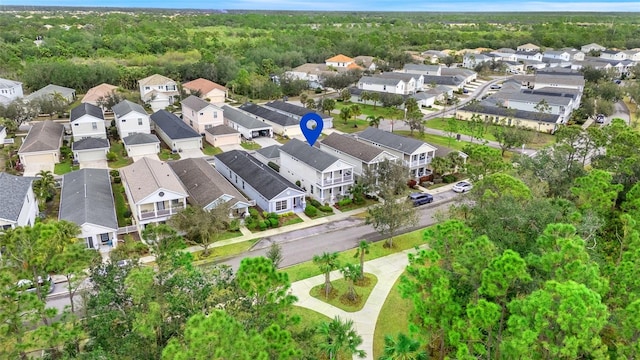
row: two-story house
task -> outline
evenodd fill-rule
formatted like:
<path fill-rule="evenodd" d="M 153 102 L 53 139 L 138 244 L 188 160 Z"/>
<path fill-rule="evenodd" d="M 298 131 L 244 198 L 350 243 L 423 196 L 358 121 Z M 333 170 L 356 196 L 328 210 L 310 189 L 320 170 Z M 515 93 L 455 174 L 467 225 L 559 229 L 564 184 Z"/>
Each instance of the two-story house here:
<path fill-rule="evenodd" d="M 404 81 L 406 85 L 405 91 L 405 95 L 414 94 L 418 91 L 422 91 L 424 84 L 424 75 L 420 74 L 416 74 L 400 72 L 386 72 L 380 74 L 374 75 L 377 77 L 395 79 L 399 79 Z"/>
<path fill-rule="evenodd" d="M 407 94 L 406 90 L 407 86 L 403 80 L 395 78 L 385 78 L 369 76 L 364 76 L 357 82 L 357 88 L 366 91 L 371 91 L 395 94 L 403 95 Z"/>
<path fill-rule="evenodd" d="M 571 56 L 569 52 L 563 51 L 548 50 L 543 53 L 543 58 L 556 59 L 564 61 L 568 61 L 567 62 L 571 60 Z"/>
<path fill-rule="evenodd" d="M 433 65 L 417 64 L 409 63 L 405 64 L 402 70 L 399 70 L 399 72 L 415 74 L 430 75 L 434 75 L 438 76 L 441 75 L 441 65 Z"/>
<path fill-rule="evenodd" d="M 405 137 L 375 128 L 370 127 L 365 130 L 357 134 L 357 140 L 365 142 L 381 148 L 402 160 L 409 170 L 409 175 L 413 177 L 419 177 L 429 173 L 428 167 L 436 153 L 436 148 L 422 141 Z"/>
<path fill-rule="evenodd" d="M 114 113 L 115 121 L 119 136 L 123 138 L 133 134 L 150 134 L 150 119 L 148 114 L 141 105 L 132 102 L 128 100 L 125 100 L 112 107 Z"/>
<path fill-rule="evenodd" d="M 349 57 L 342 54 L 337 55 L 332 57 L 325 60 L 325 65 L 330 67 L 339 68 L 351 69 L 352 68 L 361 68 L 355 63 L 355 59 Z"/>
<path fill-rule="evenodd" d="M 228 96 L 228 90 L 227 88 L 212 81 L 203 78 L 199 78 L 192 81 L 182 84 L 183 88 L 188 90 L 191 94 L 200 93 L 199 97 L 204 100 L 214 104 L 224 104 L 225 100 Z"/>
<path fill-rule="evenodd" d="M 517 51 L 515 54 L 516 59 L 519 61 L 531 60 L 532 61 L 542 61 L 543 55 L 543 54 L 537 51 Z"/>
<path fill-rule="evenodd" d="M 153 111 L 161 110 L 174 103 L 179 97 L 177 82 L 167 77 L 157 74 L 155 74 L 138 81 L 141 99 L 146 103 L 151 105 Z"/>
<path fill-rule="evenodd" d="M 517 47 L 516 51 L 519 52 L 538 52 L 540 51 L 540 47 L 534 44 L 530 43 L 526 43 Z"/>
<path fill-rule="evenodd" d="M 0 233 L 4 230 L 11 229 L 21 226 L 32 226 L 35 222 L 38 212 L 38 206 L 33 189 L 33 182 L 37 178 L 29 177 L 15 176 L 4 172 L 0 172 L 0 199 L 2 199 L 2 206 L 0 206 Z"/>
<path fill-rule="evenodd" d="M 266 108 L 291 117 L 299 121 L 305 115 L 309 113 L 315 113 L 321 117 L 323 121 L 323 129 L 328 129 L 333 128 L 333 117 L 323 112 L 317 112 L 305 107 L 296 105 L 288 102 L 278 100 L 269 102 L 262 106 Z"/>
<path fill-rule="evenodd" d="M 191 95 L 182 101 L 181 100 L 183 121 L 197 132 L 204 135 L 206 130 L 224 124 L 223 110 L 219 107 L 193 95 Z"/>
<path fill-rule="evenodd" d="M 70 115 L 70 123 L 74 141 L 77 141 L 84 138 L 100 138 L 105 139 L 107 138 L 105 121 L 102 109 L 97 106 L 87 103 L 81 103 L 81 104 L 72 109 Z"/>
<path fill-rule="evenodd" d="M 561 123 L 565 123 L 574 109 L 573 97 L 567 96 L 562 96 L 562 94 L 546 94 L 535 92 L 498 92 L 491 97 L 500 101 L 502 107 L 532 112 L 539 112 L 536 108 L 539 104 L 546 103 L 548 107 L 547 114 L 559 115 L 560 117 Z"/>
<path fill-rule="evenodd" d="M 584 53 L 587 54 L 592 51 L 600 52 L 606 50 L 606 48 L 596 43 L 589 43 L 591 44 L 583 45 L 580 50 Z"/>
<path fill-rule="evenodd" d="M 600 58 L 604 59 L 605 60 L 615 60 L 620 61 L 625 60 L 627 59 L 627 55 L 624 51 L 618 50 L 605 50 L 600 52 Z"/>
<path fill-rule="evenodd" d="M 186 208 L 188 193 L 177 176 L 166 162 L 162 162 L 145 157 L 126 167 L 119 169 L 129 205 L 136 224 L 142 225 L 166 221 L 173 215 Z"/>
<path fill-rule="evenodd" d="M 363 142 L 357 140 L 351 136 L 334 132 L 329 135 L 320 141 L 320 150 L 326 152 L 335 156 L 349 164 L 353 165 L 356 179 L 362 176 L 368 171 L 375 171 L 377 168 L 377 164 L 385 160 L 397 160 L 398 158 L 389 152 L 379 147 Z"/>
<path fill-rule="evenodd" d="M 19 98 L 23 98 L 23 92 L 22 83 L 16 81 L 0 78 L 0 104 L 6 105 Z"/>
<path fill-rule="evenodd" d="M 301 186 L 307 194 L 320 202 L 333 204 L 342 198 L 349 196 L 349 190 L 354 183 L 354 166 L 341 159 L 297 139 L 293 139 L 280 147 L 280 174 L 292 182 L 300 181 Z"/>

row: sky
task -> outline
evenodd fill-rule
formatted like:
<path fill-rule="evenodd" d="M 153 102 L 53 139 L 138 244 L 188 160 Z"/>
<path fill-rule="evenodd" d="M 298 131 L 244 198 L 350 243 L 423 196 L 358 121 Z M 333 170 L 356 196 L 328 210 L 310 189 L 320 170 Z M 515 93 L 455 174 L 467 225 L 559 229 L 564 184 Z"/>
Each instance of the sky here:
<path fill-rule="evenodd" d="M 477 1 L 459 0 L 372 0 L 368 1 L 348 0 L 317 0 L 313 1 L 301 0 L 186 0 L 179 1 L 171 0 L 138 0 L 134 2 L 129 0 L 0 0 L 0 5 L 57 6 L 108 7 L 165 8 L 202 9 L 234 9 L 257 10 L 310 10 L 333 11 L 416 11 L 439 12 L 494 12 L 519 11 L 573 12 L 577 11 L 592 12 L 640 12 L 640 0 L 618 0 L 614 1 L 592 0 L 561 0 L 551 1 L 481 0 Z"/>

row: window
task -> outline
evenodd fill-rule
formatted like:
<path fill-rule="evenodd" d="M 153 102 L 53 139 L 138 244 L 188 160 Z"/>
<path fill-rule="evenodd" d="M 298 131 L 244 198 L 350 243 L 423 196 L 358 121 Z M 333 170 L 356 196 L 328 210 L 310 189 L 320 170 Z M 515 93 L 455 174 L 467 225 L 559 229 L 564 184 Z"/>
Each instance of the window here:
<path fill-rule="evenodd" d="M 125 123 L 126 121 L 126 119 L 122 119 L 121 122 L 121 123 Z"/>
<path fill-rule="evenodd" d="M 310 185 L 310 193 L 313 194 L 314 192 L 314 190 L 313 185 Z"/>
<path fill-rule="evenodd" d="M 242 181 L 242 189 L 245 189 L 245 183 L 246 182 Z"/>
<path fill-rule="evenodd" d="M 282 200 L 284 201 L 278 201 L 274 204 L 276 205 L 275 207 L 276 211 L 281 211 L 286 209 L 287 207 L 287 200 Z"/>
<path fill-rule="evenodd" d="M 150 87 L 149 86 L 145 86 L 144 89 L 146 90 L 150 90 Z"/>
<path fill-rule="evenodd" d="M 212 113 L 214 114 L 214 119 L 217 119 L 218 117 L 218 113 L 216 112 Z"/>
<path fill-rule="evenodd" d="M 92 122 L 92 128 L 93 130 L 97 130 L 97 122 Z"/>
<path fill-rule="evenodd" d="M 204 112 L 200 112 L 199 115 L 202 116 L 204 115 Z"/>
<path fill-rule="evenodd" d="M 138 118 L 138 124 L 139 126 L 143 125 L 143 119 L 142 118 Z"/>
<path fill-rule="evenodd" d="M 193 126 L 193 122 L 191 119 L 189 122 L 190 126 Z"/>
<path fill-rule="evenodd" d="M 212 128 L 212 125 L 208 124 L 206 126 L 205 124 L 205 129 L 209 129 Z"/>

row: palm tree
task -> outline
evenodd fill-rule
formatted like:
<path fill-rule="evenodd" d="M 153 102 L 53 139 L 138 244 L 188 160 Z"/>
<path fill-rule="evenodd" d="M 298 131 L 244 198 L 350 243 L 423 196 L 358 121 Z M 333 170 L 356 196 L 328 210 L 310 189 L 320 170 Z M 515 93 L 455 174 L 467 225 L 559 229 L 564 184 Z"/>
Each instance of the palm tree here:
<path fill-rule="evenodd" d="M 309 99 L 306 100 L 306 102 L 305 106 L 310 109 L 315 109 L 316 107 L 316 103 L 314 99 L 309 98 Z"/>
<path fill-rule="evenodd" d="M 371 100 L 371 93 L 366 91 L 363 91 L 360 95 L 360 100 L 365 103 L 370 100 Z"/>
<path fill-rule="evenodd" d="M 364 259 L 366 254 L 369 254 L 369 247 L 370 249 L 369 243 L 365 240 L 361 240 L 358 245 L 358 249 L 357 247 L 356 252 L 354 255 L 354 259 L 359 257 L 360 261 L 360 270 L 359 279 L 364 279 Z"/>
<path fill-rule="evenodd" d="M 356 300 L 355 283 L 361 276 L 361 265 L 348 264 L 340 270 L 344 278 L 348 283 L 348 289 L 347 298 L 352 301 Z"/>
<path fill-rule="evenodd" d="M 368 120 L 369 125 L 376 128 L 379 128 L 379 126 L 383 117 L 381 116 L 368 115 L 366 119 L 367 122 Z"/>
<path fill-rule="evenodd" d="M 35 195 L 38 200 L 42 203 L 51 199 L 55 193 L 55 180 L 53 174 L 49 171 L 41 170 L 37 175 L 38 179 L 34 181 L 33 186 Z"/>
<path fill-rule="evenodd" d="M 344 122 L 346 125 L 348 120 L 351 116 L 351 107 L 343 107 L 340 111 L 340 116 L 344 121 Z"/>
<path fill-rule="evenodd" d="M 427 360 L 428 358 L 426 352 L 420 349 L 421 345 L 419 341 L 413 339 L 402 333 L 399 333 L 396 339 L 389 335 L 386 335 L 384 339 L 385 343 L 383 355 L 378 360 Z"/>
<path fill-rule="evenodd" d="M 376 92 L 372 92 L 370 96 L 370 100 L 374 102 L 373 103 L 374 109 L 376 109 L 377 102 L 380 101 L 380 94 Z"/>
<path fill-rule="evenodd" d="M 306 103 L 309 97 L 308 98 L 308 94 L 303 92 L 303 93 L 300 94 L 299 99 L 302 105 L 305 106 Z"/>
<path fill-rule="evenodd" d="M 331 253 L 325 252 L 321 255 L 314 255 L 313 262 L 318 265 L 321 271 L 325 276 L 325 297 L 329 298 L 328 297 L 332 287 L 330 280 L 330 275 L 331 271 L 338 269 L 340 267 L 338 259 L 338 252 Z"/>
<path fill-rule="evenodd" d="M 363 358 L 366 356 L 366 352 L 357 348 L 363 343 L 362 338 L 354 329 L 354 324 L 352 320 L 343 320 L 336 316 L 331 322 L 324 322 L 320 324 L 318 331 L 326 340 L 320 344 L 320 349 L 328 355 L 329 360 L 338 360 L 341 353 L 346 352 L 357 355 L 358 357 Z"/>
<path fill-rule="evenodd" d="M 361 115 L 361 109 L 359 105 L 355 104 L 351 106 L 350 107 L 351 114 L 354 118 L 354 120 L 357 120 L 357 116 Z"/>

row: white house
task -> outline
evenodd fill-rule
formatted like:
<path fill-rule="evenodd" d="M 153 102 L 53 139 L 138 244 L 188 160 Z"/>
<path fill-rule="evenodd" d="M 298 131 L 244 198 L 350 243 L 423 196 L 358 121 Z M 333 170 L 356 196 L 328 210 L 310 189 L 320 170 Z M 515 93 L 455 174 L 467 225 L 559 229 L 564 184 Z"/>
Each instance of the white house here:
<path fill-rule="evenodd" d="M 199 78 L 192 81 L 182 84 L 183 88 L 188 90 L 192 95 L 196 92 L 200 92 L 200 98 L 214 104 L 224 104 L 226 98 L 228 98 L 228 90 L 227 88 L 212 81 L 203 78 Z"/>
<path fill-rule="evenodd" d="M 388 93 L 394 94 L 405 95 L 406 93 L 407 85 L 403 80 L 395 78 L 387 78 L 367 76 L 363 76 L 357 83 L 357 88 L 366 91 L 372 91 Z"/>
<path fill-rule="evenodd" d="M 559 76 L 551 74 L 536 74 L 534 81 L 534 89 L 538 89 L 546 87 L 558 87 L 563 88 L 576 89 L 582 91 L 584 88 L 585 82 L 584 78 L 581 74 L 571 75 L 566 74 Z"/>
<path fill-rule="evenodd" d="M 280 174 L 292 182 L 300 181 L 300 185 L 307 194 L 322 203 L 332 204 L 344 197 L 349 197 L 349 190 L 354 183 L 354 166 L 334 156 L 297 139 L 293 139 L 280 147 Z"/>
<path fill-rule="evenodd" d="M 600 54 L 600 58 L 607 60 L 615 60 L 619 61 L 626 60 L 627 58 L 627 53 L 623 51 L 615 50 L 602 50 Z"/>
<path fill-rule="evenodd" d="M 5 141 L 7 135 L 7 132 L 5 127 L 0 125 L 0 145 L 2 145 L 6 142 Z"/>
<path fill-rule="evenodd" d="M 200 134 L 204 134 L 207 129 L 224 124 L 223 110 L 219 107 L 201 99 L 193 95 L 191 95 L 182 101 L 181 100 L 183 121 Z"/>
<path fill-rule="evenodd" d="M 424 83 L 425 75 L 400 72 L 386 72 L 384 73 L 376 74 L 375 77 L 395 79 L 399 79 L 404 81 L 406 85 L 405 91 L 405 95 L 413 94 L 418 91 L 423 89 Z"/>
<path fill-rule="evenodd" d="M 598 51 L 598 52 L 606 50 L 606 48 L 605 47 L 595 43 L 590 43 L 592 44 L 583 45 L 580 50 L 584 53 L 586 54 L 592 51 Z"/>
<path fill-rule="evenodd" d="M 240 110 L 260 121 L 271 126 L 273 132 L 282 136 L 286 136 L 290 138 L 303 136 L 300 125 L 300 121 L 290 116 L 285 115 L 256 104 L 248 102 L 239 107 Z"/>
<path fill-rule="evenodd" d="M 110 145 L 108 139 L 88 137 L 90 138 L 83 138 L 72 143 L 72 151 L 74 156 L 74 160 L 80 163 L 81 167 L 86 162 L 104 160 L 108 159 L 106 155 L 110 148 Z"/>
<path fill-rule="evenodd" d="M 33 101 L 39 99 L 45 99 L 49 100 L 57 96 L 61 97 L 68 105 L 74 101 L 75 101 L 76 95 L 76 91 L 73 89 L 52 84 L 50 84 L 26 96 L 25 97 L 25 101 Z"/>
<path fill-rule="evenodd" d="M 320 150 L 333 155 L 347 163 L 353 165 L 354 174 L 358 177 L 363 175 L 367 169 L 375 171 L 377 164 L 385 160 L 397 160 L 398 158 L 389 152 L 379 147 L 363 142 L 359 141 L 355 138 L 348 135 L 333 132 L 320 141 Z"/>
<path fill-rule="evenodd" d="M 23 92 L 22 83 L 16 81 L 0 78 L 0 104 L 6 105 L 19 98 L 23 98 Z"/>
<path fill-rule="evenodd" d="M 63 176 L 61 195 L 60 199 L 59 220 L 69 221 L 79 226 L 81 230 L 80 238 L 84 239 L 88 248 L 104 251 L 108 251 L 117 246 L 117 234 L 118 226 L 109 172 L 105 169 L 82 169 L 68 173 Z"/>
<path fill-rule="evenodd" d="M 225 121 L 226 125 L 239 132 L 245 139 L 250 140 L 257 137 L 273 137 L 273 129 L 271 125 L 258 120 L 254 117 L 251 116 L 246 113 L 228 105 L 224 105 L 223 107 Z"/>
<path fill-rule="evenodd" d="M 226 125 L 219 125 L 205 130 L 205 140 L 210 144 L 216 147 L 232 145 L 241 145 L 241 133 L 238 131 Z"/>
<path fill-rule="evenodd" d="M 433 65 L 417 64 L 409 63 L 405 64 L 402 70 L 399 70 L 399 72 L 415 74 L 430 75 L 434 75 L 438 76 L 441 75 L 441 65 Z"/>
<path fill-rule="evenodd" d="M 246 152 L 237 150 L 233 150 L 216 155 L 214 160 L 216 170 L 250 199 L 255 201 L 257 206 L 264 211 L 273 212 L 280 214 L 290 212 L 303 212 L 306 204 L 304 191 L 286 179 L 270 167 L 262 163 Z"/>
<path fill-rule="evenodd" d="M 157 74 L 155 74 L 138 81 L 141 99 L 146 103 L 150 104 L 153 111 L 163 109 L 172 104 L 179 98 L 177 83 L 173 80 L 167 77 Z"/>
<path fill-rule="evenodd" d="M 81 103 L 81 104 L 72 109 L 70 115 L 70 122 L 73 135 L 75 141 L 90 137 L 106 139 L 107 137 L 104 116 L 101 108 L 89 103 Z"/>
<path fill-rule="evenodd" d="M 640 49 L 636 48 L 636 49 L 625 50 L 625 52 L 627 55 L 627 59 L 632 61 L 635 62 L 640 62 Z"/>
<path fill-rule="evenodd" d="M 371 71 L 375 71 L 377 69 L 377 65 L 373 56 L 358 56 L 354 57 L 354 62 L 358 65 L 365 70 Z"/>
<path fill-rule="evenodd" d="M 33 182 L 37 178 L 16 176 L 4 172 L 0 172 L 0 199 L 2 199 L 2 206 L 0 206 L 0 232 L 21 226 L 32 226 L 35 222 L 38 212 L 38 205 L 32 188 Z"/>
<path fill-rule="evenodd" d="M 531 43 L 526 43 L 528 44 L 524 44 L 517 47 L 516 52 L 538 52 L 540 51 L 540 47 L 536 45 Z"/>
<path fill-rule="evenodd" d="M 165 110 L 159 110 L 150 116 L 150 118 L 153 122 L 155 131 L 159 138 L 163 140 L 167 146 L 169 146 L 172 151 L 179 151 L 191 149 L 198 149 L 202 148 L 202 136 L 186 124 L 179 118 L 175 115 Z"/>
<path fill-rule="evenodd" d="M 491 97 L 498 100 L 501 102 L 501 106 L 508 108 L 532 112 L 538 112 L 535 107 L 542 102 L 546 102 L 549 108 L 547 114 L 559 115 L 561 123 L 565 123 L 569 118 L 571 113 L 575 108 L 573 99 L 568 96 L 560 96 L 560 94 L 550 95 L 533 92 L 498 92 Z"/>
<path fill-rule="evenodd" d="M 355 68 L 353 67 L 358 68 L 360 67 L 356 64 L 354 59 L 349 57 L 342 54 L 337 55 L 325 60 L 325 65 L 328 66 L 336 68 Z"/>
<path fill-rule="evenodd" d="M 494 57 L 484 54 L 465 53 L 463 57 L 463 67 L 467 68 L 472 69 L 481 64 L 488 62 L 495 61 Z"/>
<path fill-rule="evenodd" d="M 542 61 L 543 57 L 543 54 L 537 51 L 517 51 L 515 54 L 516 60 L 519 61 L 531 60 L 536 61 Z"/>
<path fill-rule="evenodd" d="M 567 61 L 567 62 L 571 60 L 571 56 L 569 52 L 564 51 L 560 51 L 548 50 L 544 52 L 543 53 L 543 58 L 556 59 L 560 60 Z"/>
<path fill-rule="evenodd" d="M 125 100 L 112 107 L 114 113 L 115 121 L 119 136 L 124 138 L 134 134 L 150 134 L 150 119 L 148 114 L 141 105 L 132 102 L 128 100 Z"/>
<path fill-rule="evenodd" d="M 119 169 L 129 205 L 136 224 L 143 225 L 150 223 L 157 223 L 166 221 L 173 215 L 186 208 L 188 194 L 179 179 L 167 163 L 145 157 L 126 167 Z"/>
<path fill-rule="evenodd" d="M 417 178 L 428 173 L 428 167 L 435 155 L 436 148 L 422 141 L 405 137 L 382 130 L 372 127 L 370 127 L 365 130 L 357 134 L 357 140 L 365 142 L 381 148 L 404 161 L 405 166 L 409 168 L 410 176 Z"/>
<path fill-rule="evenodd" d="M 136 133 L 138 134 L 132 134 L 126 137 L 122 138 L 123 144 L 128 156 L 134 158 L 146 156 L 152 156 L 160 152 L 160 141 L 155 134 Z"/>

